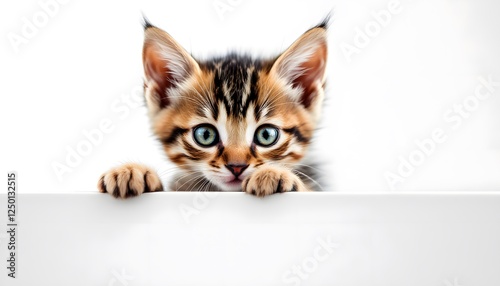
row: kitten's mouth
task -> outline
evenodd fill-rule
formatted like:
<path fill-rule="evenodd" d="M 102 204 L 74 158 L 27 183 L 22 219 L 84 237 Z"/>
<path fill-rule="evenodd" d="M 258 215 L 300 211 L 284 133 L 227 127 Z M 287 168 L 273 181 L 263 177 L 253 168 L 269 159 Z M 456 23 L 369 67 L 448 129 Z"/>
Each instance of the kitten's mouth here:
<path fill-rule="evenodd" d="M 242 187 L 242 183 L 248 175 L 244 175 L 242 176 L 237 176 L 239 177 L 232 176 L 228 176 L 219 181 L 219 185 L 222 190 L 227 191 L 241 191 Z"/>
<path fill-rule="evenodd" d="M 228 185 L 231 186 L 237 186 L 241 185 L 242 181 L 242 180 L 238 178 L 235 178 L 225 183 Z"/>

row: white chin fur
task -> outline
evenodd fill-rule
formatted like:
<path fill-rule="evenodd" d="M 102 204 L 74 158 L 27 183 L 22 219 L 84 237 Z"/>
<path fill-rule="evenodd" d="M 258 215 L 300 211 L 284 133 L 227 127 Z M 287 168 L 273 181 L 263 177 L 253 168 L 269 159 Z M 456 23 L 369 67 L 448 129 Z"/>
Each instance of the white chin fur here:
<path fill-rule="evenodd" d="M 241 184 L 235 185 L 230 185 L 226 183 L 218 181 L 218 180 L 209 179 L 214 185 L 218 187 L 220 191 L 227 192 L 233 192 L 242 191 L 242 187 Z"/>
<path fill-rule="evenodd" d="M 205 178 L 207 179 L 221 191 L 226 192 L 235 192 L 242 191 L 242 184 L 229 184 L 225 182 L 232 180 L 230 179 L 232 179 L 229 174 L 224 174 L 227 175 L 223 178 L 214 175 L 209 173 L 210 174 L 205 174 Z M 242 176 L 240 176 L 240 180 L 241 180 L 245 179 L 248 174 L 246 175 L 242 174 Z"/>
<path fill-rule="evenodd" d="M 224 183 L 218 182 L 216 183 L 215 183 L 221 191 L 228 192 L 233 192 L 242 191 L 241 183 L 240 185 L 229 185 Z"/>

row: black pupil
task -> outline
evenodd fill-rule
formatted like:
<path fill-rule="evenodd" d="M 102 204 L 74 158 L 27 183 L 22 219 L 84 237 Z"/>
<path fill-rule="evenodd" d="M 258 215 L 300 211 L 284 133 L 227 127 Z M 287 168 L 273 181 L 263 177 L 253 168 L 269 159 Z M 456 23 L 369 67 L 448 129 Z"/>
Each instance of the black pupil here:
<path fill-rule="evenodd" d="M 270 135 L 269 131 L 266 129 L 264 129 L 262 135 L 265 140 L 268 140 L 269 139 Z"/>
<path fill-rule="evenodd" d="M 205 140 L 206 140 L 210 137 L 210 133 L 208 129 L 207 128 L 203 134 L 204 141 Z"/>

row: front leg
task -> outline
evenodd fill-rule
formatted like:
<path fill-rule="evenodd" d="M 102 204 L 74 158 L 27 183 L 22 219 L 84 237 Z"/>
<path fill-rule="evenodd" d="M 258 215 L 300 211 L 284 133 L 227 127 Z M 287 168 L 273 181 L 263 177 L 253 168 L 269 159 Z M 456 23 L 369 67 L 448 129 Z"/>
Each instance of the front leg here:
<path fill-rule="evenodd" d="M 145 192 L 163 191 L 163 188 L 160 179 L 156 172 L 148 167 L 140 164 L 130 163 L 112 169 L 102 175 L 99 180 L 98 185 L 98 190 L 103 193 L 108 193 L 117 198 L 125 198 L 137 196 Z"/>
<path fill-rule="evenodd" d="M 292 191 L 309 191 L 309 190 L 297 175 L 290 170 L 282 167 L 274 166 L 263 166 L 255 171 L 243 181 L 242 186 L 244 192 L 255 195 L 259 197 L 263 197 L 271 194 Z"/>

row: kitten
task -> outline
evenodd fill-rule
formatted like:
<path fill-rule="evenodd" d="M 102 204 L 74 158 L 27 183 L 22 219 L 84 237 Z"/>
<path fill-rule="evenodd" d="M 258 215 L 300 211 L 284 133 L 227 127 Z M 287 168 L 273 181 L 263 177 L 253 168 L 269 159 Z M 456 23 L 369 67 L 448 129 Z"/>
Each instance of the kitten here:
<path fill-rule="evenodd" d="M 320 114 L 324 94 L 325 72 L 327 57 L 327 18 L 322 23 L 308 30 L 285 51 L 276 58 L 268 60 L 233 54 L 205 61 L 197 61 L 179 45 L 169 34 L 145 21 L 145 37 L 143 49 L 143 62 L 145 74 L 144 93 L 153 132 L 160 141 L 169 159 L 182 170 L 172 183 L 170 189 L 174 191 L 241 191 L 261 197 L 276 193 L 291 191 L 312 191 L 318 187 L 316 181 L 312 179 L 315 169 L 302 163 L 304 159 Z M 111 170 L 102 175 L 98 184 L 99 191 L 121 198 L 140 195 L 145 192 L 164 190 L 157 172 L 143 165 L 131 163 Z"/>

